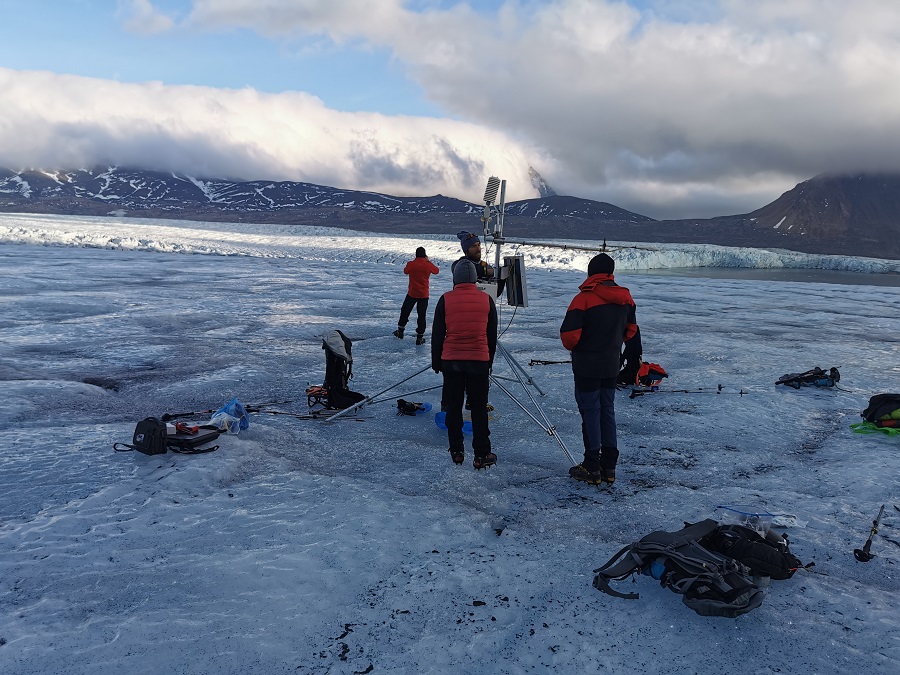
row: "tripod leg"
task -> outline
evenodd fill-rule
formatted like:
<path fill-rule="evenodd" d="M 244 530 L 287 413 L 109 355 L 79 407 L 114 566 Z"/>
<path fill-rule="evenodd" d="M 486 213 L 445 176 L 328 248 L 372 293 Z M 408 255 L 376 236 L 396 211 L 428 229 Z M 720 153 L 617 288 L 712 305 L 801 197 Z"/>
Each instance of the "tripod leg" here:
<path fill-rule="evenodd" d="M 346 408 L 327 418 L 323 421 L 330 421 L 342 416 L 361 407 L 365 404 L 371 402 L 379 396 L 394 388 L 423 373 L 431 368 L 430 365 L 404 379 L 350 407 Z"/>
<path fill-rule="evenodd" d="M 502 353 L 507 362 L 519 381 L 522 382 L 522 377 L 519 375 L 524 376 L 526 384 L 533 386 L 538 391 L 541 396 L 544 396 L 545 394 L 531 377 L 501 343 L 498 342 L 497 347 Z"/>
<path fill-rule="evenodd" d="M 535 422 L 539 426 L 556 440 L 574 467 L 577 463 L 573 458 L 568 449 L 556 431 L 555 426 L 551 425 L 544 414 L 542 410 L 535 400 L 531 398 L 532 402 L 546 422 L 546 426 L 538 419 L 503 385 L 498 381 L 495 377 L 491 376 L 491 381 L 499 388 Z M 526 387 L 526 392 L 530 395 Z"/>

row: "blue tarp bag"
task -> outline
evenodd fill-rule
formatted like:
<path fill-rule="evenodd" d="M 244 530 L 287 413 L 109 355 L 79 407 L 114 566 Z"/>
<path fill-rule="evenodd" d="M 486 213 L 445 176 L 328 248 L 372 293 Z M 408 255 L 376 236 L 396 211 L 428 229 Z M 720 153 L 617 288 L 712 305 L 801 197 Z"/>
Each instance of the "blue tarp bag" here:
<path fill-rule="evenodd" d="M 242 431 L 248 429 L 250 424 L 249 415 L 244 407 L 237 398 L 233 398 L 215 412 L 210 419 L 210 424 L 230 434 L 238 434 Z"/>

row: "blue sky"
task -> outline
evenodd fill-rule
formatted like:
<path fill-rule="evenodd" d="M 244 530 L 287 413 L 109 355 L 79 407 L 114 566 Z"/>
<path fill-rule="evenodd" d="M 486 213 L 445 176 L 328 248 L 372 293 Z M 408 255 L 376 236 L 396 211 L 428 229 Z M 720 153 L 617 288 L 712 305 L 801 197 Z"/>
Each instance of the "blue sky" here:
<path fill-rule="evenodd" d="M 900 37 L 900 2 L 821 0 L 506 0 L 463 3 L 452 0 L 73 0 L 66 2 L 0 0 L 0 166 L 15 168 L 131 164 L 210 177 L 304 181 L 404 195 L 445 194 L 475 201 L 491 173 L 507 179 L 510 199 L 537 196 L 527 169 L 534 167 L 557 192 L 606 201 L 656 218 L 697 217 L 742 213 L 759 207 L 819 172 L 900 171 Z"/>
<path fill-rule="evenodd" d="M 137 34 L 122 27 L 128 6 L 105 0 L 38 0 L 31 2 L 0 0 L 0 65 L 19 70 L 42 70 L 136 83 L 156 80 L 175 85 L 202 85 L 225 88 L 252 87 L 261 91 L 275 93 L 286 90 L 305 91 L 317 95 L 332 108 L 347 111 L 371 110 L 392 114 L 441 115 L 440 109 L 427 101 L 420 87 L 405 77 L 401 66 L 392 62 L 389 50 L 359 46 L 339 47 L 318 36 L 269 40 L 250 30 L 235 28 L 207 31 L 181 29 L 165 33 Z M 187 17 L 191 2 L 172 0 L 153 4 L 174 17 Z M 481 3 L 488 7 L 498 3 Z"/>

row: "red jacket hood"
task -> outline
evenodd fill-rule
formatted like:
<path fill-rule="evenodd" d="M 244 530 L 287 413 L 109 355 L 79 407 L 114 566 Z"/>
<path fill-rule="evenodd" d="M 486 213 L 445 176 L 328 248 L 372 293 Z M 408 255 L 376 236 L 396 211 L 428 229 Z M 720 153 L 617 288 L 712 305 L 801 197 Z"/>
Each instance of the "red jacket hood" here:
<path fill-rule="evenodd" d="M 599 273 L 589 277 L 579 286 L 579 290 L 586 292 L 593 292 L 598 295 L 602 296 L 606 301 L 618 304 L 634 304 L 629 289 L 615 285 L 604 285 L 606 281 L 614 282 L 614 275 L 610 274 Z"/>

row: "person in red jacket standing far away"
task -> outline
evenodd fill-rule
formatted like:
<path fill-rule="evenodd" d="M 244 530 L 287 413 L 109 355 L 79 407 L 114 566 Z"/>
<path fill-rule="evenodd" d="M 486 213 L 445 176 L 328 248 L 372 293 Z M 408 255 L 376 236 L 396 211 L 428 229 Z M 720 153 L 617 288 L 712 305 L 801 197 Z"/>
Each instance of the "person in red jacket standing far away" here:
<path fill-rule="evenodd" d="M 405 326 L 408 322 L 413 306 L 417 307 L 416 345 L 425 345 L 426 314 L 429 300 L 429 288 L 430 274 L 439 275 L 439 269 L 428 259 L 424 247 L 417 247 L 416 252 L 416 257 L 405 265 L 404 273 L 409 276 L 408 291 L 402 305 L 397 330 L 392 333 L 397 337 L 403 339 Z"/>
<path fill-rule="evenodd" d="M 614 404 L 622 343 L 637 334 L 634 302 L 628 289 L 615 284 L 613 275 L 615 264 L 612 258 L 603 252 L 589 261 L 588 277 L 579 287 L 579 292 L 570 304 L 560 329 L 560 336 L 564 347 L 571 352 L 575 389 L 575 399 L 581 415 L 584 446 L 584 461 L 569 470 L 570 476 L 577 480 L 595 484 L 605 483 L 610 486 L 614 483 L 619 452 L 617 443 Z"/>
<path fill-rule="evenodd" d="M 443 374 L 442 404 L 446 412 L 446 423 L 451 456 L 456 465 L 464 462 L 463 405 L 466 395 L 470 406 L 473 436 L 474 468 L 479 469 L 496 464 L 498 458 L 491 448 L 487 405 L 490 373 L 497 345 L 498 316 L 493 298 L 476 287 L 477 271 L 474 264 L 466 258 L 456 263 L 453 273 L 454 288 L 441 296 L 435 309 L 432 337 L 432 367 L 435 372 Z"/>

